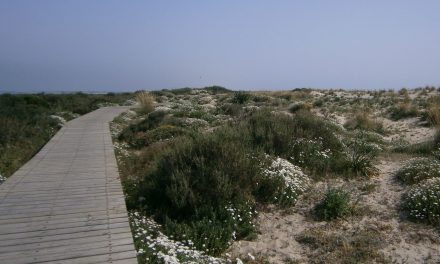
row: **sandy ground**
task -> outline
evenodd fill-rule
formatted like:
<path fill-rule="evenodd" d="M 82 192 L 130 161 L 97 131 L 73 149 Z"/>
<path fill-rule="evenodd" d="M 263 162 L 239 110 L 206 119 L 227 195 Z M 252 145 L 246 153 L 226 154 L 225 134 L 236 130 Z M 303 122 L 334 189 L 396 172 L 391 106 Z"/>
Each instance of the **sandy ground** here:
<path fill-rule="evenodd" d="M 415 117 L 416 118 L 411 118 L 394 121 L 384 118 L 378 118 L 378 120 L 382 121 L 386 130 L 392 132 L 387 136 L 383 138 L 390 141 L 394 140 L 398 140 L 400 138 L 412 144 L 424 142 L 429 140 L 433 138 L 435 134 L 435 130 L 431 127 L 426 127 L 420 126 L 419 118 Z"/>
<path fill-rule="evenodd" d="M 396 181 L 393 176 L 395 171 L 399 169 L 408 157 L 404 156 L 383 159 L 377 166 L 380 171 L 379 175 L 368 182 L 376 186 L 373 192 L 360 196 L 360 204 L 370 211 L 362 217 L 341 222 L 340 230 L 355 230 L 366 227 L 379 231 L 386 245 L 381 251 L 391 263 L 440 263 L 440 237 L 438 231 L 431 227 L 406 221 L 399 213 L 398 209 L 401 196 L 406 188 Z M 258 221 L 261 233 L 255 241 L 238 241 L 232 246 L 231 254 L 249 260 L 249 254 L 256 257 L 265 256 L 269 263 L 288 263 L 288 261 L 295 261 L 295 263 L 308 263 L 308 257 L 309 250 L 306 245 L 298 243 L 296 239 L 302 232 L 325 225 L 325 222 L 317 222 L 306 215 L 311 208 L 304 204 L 310 202 L 310 196 L 307 201 L 299 202 L 292 214 L 273 209 L 260 213 Z M 325 184 L 333 186 L 343 185 L 355 187 L 356 183 L 342 183 L 336 180 L 335 182 L 319 183 L 311 190 L 315 199 L 320 196 L 321 191 L 326 189 Z"/>
<path fill-rule="evenodd" d="M 273 263 L 309 263 L 310 249 L 305 245 L 297 242 L 296 238 L 305 231 L 325 226 L 326 222 L 316 222 L 309 215 L 312 208 L 311 204 L 315 204 L 323 194 L 327 185 L 336 186 L 343 186 L 347 189 L 353 189 L 362 184 L 370 184 L 375 186 L 374 190 L 367 194 L 356 193 L 362 207 L 368 208 L 368 213 L 359 218 L 351 219 L 341 223 L 340 229 L 355 231 L 367 227 L 374 230 L 379 230 L 386 246 L 380 251 L 390 263 L 440 263 L 440 238 L 439 231 L 432 227 L 407 221 L 399 212 L 399 208 L 401 197 L 407 188 L 395 180 L 393 174 L 411 157 L 397 154 L 391 156 L 381 157 L 377 165 L 380 175 L 365 181 L 342 182 L 337 180 L 316 183 L 310 192 L 309 197 L 299 201 L 293 212 L 287 213 L 273 208 L 261 213 L 257 221 L 260 233 L 255 241 L 238 241 L 232 246 L 230 251 L 232 255 L 240 257 L 245 260 L 251 260 L 250 256 L 259 257 Z M 378 116 L 377 120 L 383 122 L 385 129 L 390 133 L 382 138 L 387 141 L 403 140 L 411 144 L 424 142 L 433 138 L 435 134 L 434 128 L 421 126 L 419 118 L 411 118 L 394 121 Z M 341 127 L 348 119 L 343 115 L 331 114 L 331 119 Z"/>

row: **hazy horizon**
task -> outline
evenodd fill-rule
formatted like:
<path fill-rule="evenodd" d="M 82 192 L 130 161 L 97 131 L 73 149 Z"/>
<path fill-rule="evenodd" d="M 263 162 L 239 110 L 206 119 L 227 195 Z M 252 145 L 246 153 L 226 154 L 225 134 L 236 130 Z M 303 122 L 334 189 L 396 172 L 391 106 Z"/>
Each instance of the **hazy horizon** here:
<path fill-rule="evenodd" d="M 412 88 L 429 85 L 440 86 L 439 65 L 440 21 L 438 13 L 440 2 L 432 0 L 426 1 L 332 1 L 221 1 L 113 1 L 0 0 L 0 92 L 38 92 L 89 91 L 96 92 L 152 90 L 218 85 L 235 90 L 285 90 L 298 88 L 366 90 Z"/>

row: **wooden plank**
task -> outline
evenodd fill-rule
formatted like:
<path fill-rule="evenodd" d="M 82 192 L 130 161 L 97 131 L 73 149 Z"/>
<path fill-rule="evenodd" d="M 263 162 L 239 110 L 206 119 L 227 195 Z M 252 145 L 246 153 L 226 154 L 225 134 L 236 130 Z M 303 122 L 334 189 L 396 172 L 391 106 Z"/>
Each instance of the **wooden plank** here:
<path fill-rule="evenodd" d="M 103 241 L 109 241 L 109 237 L 107 233 L 103 235 L 98 235 L 87 237 L 72 238 L 67 240 L 48 241 L 21 245 L 18 248 L 16 245 L 12 245 L 0 247 L 0 253 L 4 253 L 7 254 L 11 253 L 24 251 L 37 250 L 56 247 L 66 247 L 79 245 L 83 244 L 87 244 L 100 243 Z M 112 242 L 119 243 L 119 241 L 130 240 L 132 241 L 132 237 L 127 235 L 127 233 L 112 233 L 111 236 Z"/>
<path fill-rule="evenodd" d="M 83 258 L 94 259 L 90 257 L 100 256 L 100 259 L 105 259 L 110 261 L 112 254 L 123 253 L 128 253 L 132 256 L 135 256 L 135 252 L 132 248 L 132 245 L 117 245 L 110 248 L 107 244 L 107 247 L 90 248 L 82 250 L 57 251 L 57 249 L 46 252 L 46 251 L 29 252 L 24 254 L 14 255 L 0 255 L 0 259 L 1 259 L 7 263 L 42 263 L 52 261 L 62 261 L 72 259 L 72 260 L 77 259 Z"/>

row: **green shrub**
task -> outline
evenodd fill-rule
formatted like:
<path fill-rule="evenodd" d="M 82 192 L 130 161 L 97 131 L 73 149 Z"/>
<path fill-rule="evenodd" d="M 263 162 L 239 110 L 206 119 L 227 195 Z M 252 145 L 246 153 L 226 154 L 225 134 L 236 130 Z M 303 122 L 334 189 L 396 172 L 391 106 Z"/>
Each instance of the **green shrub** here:
<path fill-rule="evenodd" d="M 256 148 L 260 148 L 265 152 L 272 155 L 286 157 L 290 149 L 289 145 L 294 136 L 293 132 L 295 129 L 295 124 L 292 118 L 284 114 L 274 114 L 268 111 L 257 111 L 248 118 L 243 121 L 240 128 L 243 132 L 245 134 L 249 135 L 250 144 Z"/>
<path fill-rule="evenodd" d="M 133 135 L 129 142 L 132 147 L 139 149 L 150 145 L 156 142 L 171 139 L 175 137 L 184 135 L 188 133 L 185 128 L 178 127 L 170 125 L 161 125 L 156 128 L 149 130 L 145 132 L 138 132 Z"/>
<path fill-rule="evenodd" d="M 347 216 L 351 213 L 350 198 L 350 194 L 341 189 L 329 189 L 326 194 L 323 200 L 315 206 L 314 211 L 315 216 L 320 220 L 324 220 L 326 221 L 335 219 Z"/>
<path fill-rule="evenodd" d="M 221 106 L 219 110 L 219 114 L 223 114 L 228 115 L 235 117 L 242 115 L 243 109 L 242 105 L 238 104 L 232 104 L 228 103 Z"/>
<path fill-rule="evenodd" d="M 440 177 L 440 161 L 430 158 L 413 158 L 407 162 L 404 166 L 397 171 L 395 175 L 397 179 L 406 184 L 415 184 L 427 179 L 431 178 Z"/>
<path fill-rule="evenodd" d="M 262 110 L 254 113 L 242 123 L 241 129 L 249 135 L 252 145 L 263 149 L 267 153 L 288 158 L 291 153 L 291 145 L 294 139 L 301 138 L 312 139 L 319 138 L 323 135 L 326 135 L 326 139 L 323 143 L 323 148 L 329 149 L 335 151 L 341 151 L 343 147 L 341 143 L 335 134 L 339 129 L 332 124 L 327 122 L 311 113 L 300 111 L 293 117 L 287 115 L 282 113 L 273 113 L 266 110 Z"/>
<path fill-rule="evenodd" d="M 231 205 L 226 206 L 211 216 L 197 217 L 193 220 L 180 222 L 169 219 L 166 219 L 164 226 L 165 232 L 180 241 L 191 240 L 195 248 L 212 255 L 218 255 L 231 246 L 232 242 L 238 238 L 242 239 L 247 237 L 256 232 L 255 226 L 253 223 L 253 219 L 255 215 L 254 207 L 243 204 L 238 207 Z"/>
<path fill-rule="evenodd" d="M 263 94 L 255 93 L 254 95 L 253 93 L 252 99 L 254 102 L 259 103 L 269 102 L 272 101 L 273 98 L 267 95 Z"/>
<path fill-rule="evenodd" d="M 298 102 L 300 103 L 295 103 L 289 106 L 289 112 L 294 113 L 295 113 L 301 110 L 304 111 L 310 111 L 312 109 L 312 105 L 308 104 L 310 103 Z"/>
<path fill-rule="evenodd" d="M 322 99 L 317 99 L 319 100 L 315 100 L 313 103 L 313 106 L 316 107 L 322 107 L 324 104 L 324 100 Z"/>
<path fill-rule="evenodd" d="M 257 160 L 249 158 L 249 152 L 245 145 L 241 143 L 241 138 L 231 130 L 224 129 L 207 135 L 196 134 L 191 138 L 184 138 L 175 143 L 170 149 L 158 162 L 156 170 L 145 176 L 142 191 L 146 196 L 147 206 L 160 217 L 168 216 L 172 219 L 185 219 L 195 214 L 204 208 L 221 208 L 227 202 L 239 202 L 249 199 L 260 171 L 258 167 Z"/>
<path fill-rule="evenodd" d="M 173 263 L 222 263 L 221 259 L 210 256 L 205 253 L 212 253 L 206 248 L 202 251 L 196 249 L 192 240 L 187 237 L 182 238 L 179 242 L 172 237 L 169 237 L 164 234 L 162 228 L 153 219 L 148 218 L 137 212 L 129 212 L 130 225 L 133 233 L 134 242 L 137 252 L 139 264 L 163 264 L 172 262 Z"/>
<path fill-rule="evenodd" d="M 173 116 L 178 117 L 184 117 L 200 119 L 204 120 L 208 122 L 212 122 L 216 119 L 215 118 L 212 114 L 201 108 L 197 107 L 190 109 L 184 109 L 173 112 Z"/>
<path fill-rule="evenodd" d="M 338 151 L 334 152 L 329 148 L 325 148 L 323 137 L 309 139 L 305 138 L 297 138 L 293 140 L 290 144 L 290 160 L 295 164 L 307 168 L 310 172 L 315 173 L 323 173 L 329 171 L 327 170 L 339 171 L 335 165 L 339 162 L 341 162 L 337 160 L 342 157 Z"/>
<path fill-rule="evenodd" d="M 415 154 L 420 155 L 427 155 L 431 154 L 433 150 L 434 150 L 436 145 L 434 142 L 430 141 L 411 144 L 404 140 L 401 140 L 394 142 L 395 145 L 392 151 L 399 153 Z"/>
<path fill-rule="evenodd" d="M 340 139 L 340 128 L 306 111 L 299 111 L 293 117 L 283 113 L 272 113 L 266 110 L 262 110 L 254 113 L 243 121 L 238 128 L 244 134 L 243 138 L 247 138 L 254 149 L 260 149 L 271 155 L 278 156 L 288 160 L 292 163 L 299 166 L 315 176 L 321 176 L 330 173 L 347 173 L 348 158 L 346 154 L 346 150 Z M 325 140 L 320 136 L 325 134 Z"/>
<path fill-rule="evenodd" d="M 118 137 L 118 140 L 126 141 L 132 146 L 138 148 L 144 146 L 141 140 L 137 140 L 143 137 L 144 133 L 148 130 L 154 129 L 158 127 L 164 120 L 168 115 L 166 111 L 154 111 L 149 114 L 146 118 L 138 123 L 132 124 L 125 128 L 121 132 Z"/>
<path fill-rule="evenodd" d="M 217 94 L 232 93 L 232 91 L 224 87 L 220 86 L 211 86 L 207 87 L 202 88 L 212 94 Z"/>
<path fill-rule="evenodd" d="M 348 150 L 349 161 L 349 165 L 352 171 L 355 175 L 369 177 L 374 176 L 378 174 L 378 170 L 374 164 L 375 159 L 380 151 L 381 151 L 381 147 L 375 143 L 369 142 L 369 134 L 362 131 L 358 131 L 353 138 L 348 139 L 346 143 Z"/>
<path fill-rule="evenodd" d="M 409 103 L 401 103 L 396 106 L 391 107 L 390 111 L 390 118 L 393 120 L 398 120 L 411 117 L 415 117 L 418 116 L 418 112 L 417 108 L 413 105 Z"/>
<path fill-rule="evenodd" d="M 431 224 L 436 226 L 440 226 L 440 178 L 432 178 L 421 182 L 410 189 L 403 197 L 403 209 L 409 214 L 409 218 L 415 221 Z"/>
<path fill-rule="evenodd" d="M 233 97 L 232 102 L 238 104 L 243 104 L 250 100 L 251 96 L 249 93 L 242 91 L 237 91 L 239 92 L 235 92 Z"/>
<path fill-rule="evenodd" d="M 159 222 L 165 224 L 168 234 L 177 234 L 181 232 L 191 237 L 198 249 L 203 249 L 203 244 L 214 253 L 220 252 L 226 248 L 235 231 L 236 238 L 247 236 L 254 230 L 250 221 L 242 215 L 236 219 L 228 214 L 228 207 L 240 208 L 252 206 L 255 187 L 261 174 L 258 158 L 251 158 L 249 150 L 235 130 L 227 129 L 222 129 L 210 134 L 194 134 L 190 137 L 182 138 L 172 144 L 167 152 L 160 157 L 155 168 L 144 177 L 138 192 L 143 198 L 139 206 L 153 214 Z"/>
<path fill-rule="evenodd" d="M 281 158 L 277 158 L 269 161 L 271 163 L 263 169 L 263 176 L 257 184 L 258 186 L 256 192 L 255 192 L 258 199 L 262 201 L 278 204 L 284 207 L 292 206 L 296 203 L 298 196 L 304 192 L 308 187 L 310 182 L 308 176 L 303 173 L 300 168 Z"/>

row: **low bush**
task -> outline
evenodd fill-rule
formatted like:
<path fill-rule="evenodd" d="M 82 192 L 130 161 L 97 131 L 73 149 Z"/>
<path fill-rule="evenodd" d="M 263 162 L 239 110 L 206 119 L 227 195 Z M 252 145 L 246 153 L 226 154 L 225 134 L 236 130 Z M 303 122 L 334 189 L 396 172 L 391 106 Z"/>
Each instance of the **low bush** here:
<path fill-rule="evenodd" d="M 198 249 L 202 250 L 206 249 L 203 244 L 214 253 L 219 252 L 227 247 L 233 233 L 238 239 L 247 236 L 254 230 L 250 221 L 240 221 L 249 217 L 239 213 L 235 220 L 229 213 L 227 207 L 240 208 L 250 208 L 255 200 L 252 195 L 261 173 L 258 158 L 251 158 L 249 150 L 237 133 L 231 129 L 221 129 L 210 134 L 196 134 L 174 141 L 167 152 L 159 159 L 155 168 L 143 178 L 138 194 L 143 197 L 140 207 L 145 209 L 154 215 L 159 222 L 165 224 L 168 233 L 178 231 L 190 236 Z M 211 228 L 216 225 L 215 229 Z"/>
<path fill-rule="evenodd" d="M 131 146 L 135 148 L 140 149 L 148 146 L 156 142 L 171 139 L 175 137 L 182 136 L 189 133 L 185 128 L 168 125 L 161 125 L 156 128 L 149 130 L 145 132 L 138 132 L 134 134 L 132 138 L 128 141 Z"/>
<path fill-rule="evenodd" d="M 243 104 L 250 100 L 251 98 L 251 94 L 248 93 L 243 91 L 237 91 L 239 92 L 235 92 L 233 98 L 232 97 L 232 102 L 238 104 Z"/>
<path fill-rule="evenodd" d="M 345 122 L 344 127 L 347 129 L 353 130 L 358 129 L 369 131 L 374 131 L 378 133 L 384 134 L 385 130 L 383 124 L 383 123 L 373 119 L 365 112 L 357 112 L 350 118 Z"/>
<path fill-rule="evenodd" d="M 129 212 L 130 225 L 133 233 L 134 242 L 137 252 L 138 264 L 145 264 L 170 263 L 205 263 L 220 264 L 225 262 L 221 259 L 206 255 L 211 252 L 206 250 L 202 251 L 195 249 L 194 243 L 190 238 L 186 237 L 179 241 L 162 233 L 161 226 L 156 223 L 153 219 L 148 218 L 137 212 Z"/>
<path fill-rule="evenodd" d="M 415 154 L 420 155 L 427 155 L 431 154 L 434 149 L 435 151 L 435 147 L 436 145 L 434 142 L 430 141 L 411 144 L 404 140 L 399 140 L 394 142 L 394 146 L 392 150 L 393 151 L 399 153 Z"/>
<path fill-rule="evenodd" d="M 306 111 L 310 111 L 312 109 L 312 105 L 308 103 L 301 102 L 299 103 L 295 103 L 289 106 L 289 112 L 294 113 L 295 113 L 301 110 Z"/>
<path fill-rule="evenodd" d="M 208 87 L 204 87 L 203 89 L 211 93 L 212 94 L 219 94 L 232 93 L 232 90 L 230 90 L 224 87 L 220 86 L 210 86 Z"/>
<path fill-rule="evenodd" d="M 138 148 L 142 147 L 142 145 L 139 145 L 137 138 L 142 136 L 146 131 L 157 128 L 164 120 L 168 115 L 166 111 L 154 111 L 149 114 L 145 119 L 137 123 L 128 126 L 122 130 L 118 137 L 118 140 L 126 141 L 132 146 Z"/>
<path fill-rule="evenodd" d="M 217 210 L 215 214 L 202 216 L 196 218 L 188 221 L 178 221 L 167 219 L 164 224 L 165 232 L 180 241 L 184 241 L 190 239 L 193 243 L 194 248 L 205 252 L 212 255 L 218 255 L 231 246 L 232 242 L 238 238 L 242 239 L 247 237 L 256 232 L 255 226 L 252 219 L 256 216 L 254 207 L 244 203 L 237 206 L 231 204 Z"/>
<path fill-rule="evenodd" d="M 390 118 L 393 120 L 398 120 L 411 117 L 415 117 L 418 116 L 419 113 L 416 107 L 413 105 L 409 103 L 401 103 L 396 106 L 391 107 L 389 111 L 390 113 Z"/>
<path fill-rule="evenodd" d="M 240 129 L 244 131 L 249 137 L 251 143 L 254 147 L 263 149 L 266 153 L 289 158 L 294 140 L 299 138 L 312 139 L 319 138 L 323 135 L 326 135 L 326 140 L 322 142 L 322 148 L 331 150 L 337 152 L 342 150 L 343 146 L 335 134 L 340 130 L 336 126 L 308 112 L 300 111 L 293 117 L 283 113 L 273 113 L 266 110 L 256 112 L 242 122 Z"/>
<path fill-rule="evenodd" d="M 212 122 L 216 119 L 215 118 L 212 114 L 202 108 L 196 107 L 192 109 L 190 109 L 178 110 L 173 112 L 173 116 L 183 118 L 183 117 L 200 119 L 204 120 L 208 122 Z"/>
<path fill-rule="evenodd" d="M 264 94 L 254 93 L 252 96 L 252 100 L 257 103 L 263 103 L 270 102 L 274 99 L 273 98 L 269 96 Z"/>
<path fill-rule="evenodd" d="M 261 150 L 268 154 L 281 157 L 304 169 L 309 173 L 318 176 L 327 175 L 328 173 L 345 174 L 348 176 L 357 175 L 371 176 L 378 172 L 374 165 L 374 161 L 380 149 L 378 145 L 374 143 L 369 133 L 363 132 L 357 132 L 354 137 L 350 137 L 342 142 L 343 135 L 338 127 L 309 112 L 303 111 L 299 111 L 293 117 L 283 113 L 273 113 L 266 110 L 262 110 L 254 113 L 242 121 L 238 128 L 243 134 L 243 139 L 248 139 L 254 149 Z M 320 136 L 325 134 L 325 139 Z"/>
<path fill-rule="evenodd" d="M 395 177 L 402 182 L 409 185 L 418 183 L 426 179 L 440 177 L 440 161 L 430 158 L 414 158 L 409 160 L 405 165 L 396 172 Z"/>
<path fill-rule="evenodd" d="M 217 114 L 222 114 L 229 115 L 235 117 L 240 116 L 243 112 L 243 106 L 239 104 L 237 104 L 225 103 L 227 104 L 223 104 L 219 109 L 219 113 Z"/>
<path fill-rule="evenodd" d="M 317 138 L 308 139 L 306 138 L 299 138 L 293 139 L 290 145 L 290 160 L 296 164 L 300 166 L 305 167 L 313 173 L 318 173 L 325 172 L 330 169 L 335 171 L 339 171 L 335 165 L 339 163 L 338 159 L 343 157 L 342 155 L 338 155 L 338 152 L 334 152 L 329 148 L 324 147 L 324 141 L 322 137 Z"/>
<path fill-rule="evenodd" d="M 377 144 L 370 141 L 371 139 L 369 134 L 362 131 L 358 131 L 353 137 L 346 140 L 346 144 L 348 151 L 349 165 L 353 173 L 358 176 L 362 176 L 369 177 L 374 176 L 378 174 L 378 170 L 374 164 L 375 159 L 378 155 L 382 148 Z"/>
<path fill-rule="evenodd" d="M 351 214 L 350 195 L 345 191 L 341 189 L 329 189 L 326 194 L 323 200 L 316 205 L 314 209 L 314 214 L 318 220 L 323 220 L 327 221 L 347 216 Z"/>
<path fill-rule="evenodd" d="M 304 192 L 308 187 L 310 183 L 308 176 L 303 173 L 300 168 L 281 158 L 277 158 L 271 161 L 270 160 L 270 165 L 263 169 L 263 176 L 259 182 L 257 182 L 256 196 L 262 201 L 278 204 L 284 207 L 292 206 L 296 203 L 298 196 Z"/>
<path fill-rule="evenodd" d="M 440 226 L 440 178 L 434 178 L 425 180 L 414 186 L 403 196 L 403 201 L 402 206 L 404 210 L 408 213 L 410 219 L 418 222 L 422 222 L 430 224 L 437 226 Z"/>
<path fill-rule="evenodd" d="M 314 107 L 322 107 L 324 105 L 325 101 L 322 99 L 318 99 L 314 101 L 313 104 Z"/>

